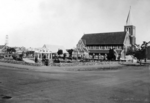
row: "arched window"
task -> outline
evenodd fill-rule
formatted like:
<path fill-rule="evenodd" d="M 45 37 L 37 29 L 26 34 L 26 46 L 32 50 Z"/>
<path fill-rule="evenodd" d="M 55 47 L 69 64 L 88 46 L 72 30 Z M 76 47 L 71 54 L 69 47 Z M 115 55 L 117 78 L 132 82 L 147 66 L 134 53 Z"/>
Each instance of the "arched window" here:
<path fill-rule="evenodd" d="M 129 28 L 129 33 L 131 33 L 131 28 Z"/>
<path fill-rule="evenodd" d="M 108 49 L 108 46 L 106 46 L 106 49 Z"/>

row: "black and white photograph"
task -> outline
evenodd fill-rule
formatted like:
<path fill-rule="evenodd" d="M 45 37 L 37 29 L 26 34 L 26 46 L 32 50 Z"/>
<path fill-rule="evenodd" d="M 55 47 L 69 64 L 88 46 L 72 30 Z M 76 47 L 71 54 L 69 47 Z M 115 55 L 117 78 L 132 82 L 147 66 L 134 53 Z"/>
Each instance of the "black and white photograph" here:
<path fill-rule="evenodd" d="M 150 103 L 150 0 L 0 0 L 0 103 Z"/>

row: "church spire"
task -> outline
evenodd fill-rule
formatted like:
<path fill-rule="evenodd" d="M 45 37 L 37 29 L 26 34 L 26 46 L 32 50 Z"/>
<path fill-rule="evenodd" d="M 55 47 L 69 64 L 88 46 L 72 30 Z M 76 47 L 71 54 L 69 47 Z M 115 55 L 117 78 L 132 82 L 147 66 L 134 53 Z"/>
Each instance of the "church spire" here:
<path fill-rule="evenodd" d="M 131 20 L 131 14 L 130 13 L 131 9 L 131 5 L 129 11 L 126 22 L 126 25 L 132 25 Z"/>

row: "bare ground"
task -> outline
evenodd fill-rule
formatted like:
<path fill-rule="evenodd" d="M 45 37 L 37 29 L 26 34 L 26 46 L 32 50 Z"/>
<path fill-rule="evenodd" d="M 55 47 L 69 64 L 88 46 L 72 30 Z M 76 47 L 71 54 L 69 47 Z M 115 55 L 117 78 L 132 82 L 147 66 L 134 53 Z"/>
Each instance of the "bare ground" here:
<path fill-rule="evenodd" d="M 115 70 L 103 71 L 71 71 L 67 72 L 51 71 L 48 72 L 36 71 L 28 69 L 21 69 L 17 68 L 5 67 L 1 66 L 0 69 L 0 103 L 150 103 L 150 71 L 149 66 L 127 66 L 120 69 Z"/>

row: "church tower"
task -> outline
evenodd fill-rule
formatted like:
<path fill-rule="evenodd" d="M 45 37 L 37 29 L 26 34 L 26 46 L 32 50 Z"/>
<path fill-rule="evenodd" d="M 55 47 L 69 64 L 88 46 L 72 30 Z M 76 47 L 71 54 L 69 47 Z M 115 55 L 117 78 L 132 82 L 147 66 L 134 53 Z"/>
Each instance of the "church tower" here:
<path fill-rule="evenodd" d="M 131 47 L 132 46 L 136 44 L 136 34 L 135 30 L 136 32 L 136 28 L 133 24 L 132 26 L 131 19 L 131 18 L 130 9 L 127 17 L 126 24 L 124 27 L 124 31 L 129 33 L 130 38 L 129 36 L 130 40 Z"/>

